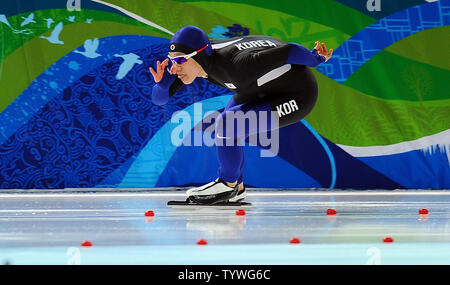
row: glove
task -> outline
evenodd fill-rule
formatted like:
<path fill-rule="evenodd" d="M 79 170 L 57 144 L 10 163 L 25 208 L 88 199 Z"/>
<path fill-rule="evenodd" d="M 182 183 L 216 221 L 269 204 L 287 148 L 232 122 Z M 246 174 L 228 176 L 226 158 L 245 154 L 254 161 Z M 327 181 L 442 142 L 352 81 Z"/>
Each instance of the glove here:
<path fill-rule="evenodd" d="M 152 101 L 155 105 L 159 105 L 160 106 L 166 104 L 170 98 L 169 89 L 177 77 L 177 75 L 175 74 L 171 74 L 169 70 L 171 69 L 167 69 L 168 72 L 165 72 L 161 81 L 155 84 L 152 89 Z"/>

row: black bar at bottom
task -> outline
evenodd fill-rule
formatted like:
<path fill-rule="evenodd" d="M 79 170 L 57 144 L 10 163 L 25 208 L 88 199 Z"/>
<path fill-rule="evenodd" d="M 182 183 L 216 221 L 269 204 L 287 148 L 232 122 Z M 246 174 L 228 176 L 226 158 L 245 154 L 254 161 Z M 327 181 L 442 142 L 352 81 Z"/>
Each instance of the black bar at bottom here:
<path fill-rule="evenodd" d="M 64 282 L 88 282 L 99 281 L 103 283 L 107 281 L 120 282 L 127 284 L 135 284 L 143 282 L 147 284 L 152 281 L 175 282 L 179 283 L 194 282 L 198 284 L 206 284 L 223 281 L 238 282 L 275 282 L 280 281 L 299 282 L 310 280 L 314 282 L 359 281 L 358 283 L 373 282 L 381 282 L 385 283 L 400 278 L 403 284 L 408 279 L 416 281 L 425 277 L 436 278 L 440 275 L 448 275 L 449 266 L 431 266 L 425 265 L 403 266 L 391 266 L 387 265 L 377 266 L 349 266 L 345 265 L 337 266 L 292 265 L 188 265 L 184 266 L 180 265 L 168 266 L 156 265 L 144 266 L 100 265 L 88 266 L 0 266 L 0 275 L 3 280 L 13 280 L 16 284 L 25 278 L 47 283 L 54 281 L 59 283 Z"/>

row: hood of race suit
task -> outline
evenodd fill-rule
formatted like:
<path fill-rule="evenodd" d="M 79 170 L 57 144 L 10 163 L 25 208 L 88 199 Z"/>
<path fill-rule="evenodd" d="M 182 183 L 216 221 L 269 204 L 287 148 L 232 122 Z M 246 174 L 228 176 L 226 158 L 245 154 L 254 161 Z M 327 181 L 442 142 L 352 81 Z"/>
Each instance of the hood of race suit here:
<path fill-rule="evenodd" d="M 194 56 L 193 59 L 200 64 L 203 69 L 208 73 L 208 70 L 210 70 L 212 63 L 212 57 L 213 51 L 210 40 L 206 34 L 200 28 L 193 26 L 185 26 L 176 32 L 172 38 L 169 45 L 169 52 L 181 52 L 187 54 L 189 54 L 202 48 L 208 46 L 203 50 Z"/>

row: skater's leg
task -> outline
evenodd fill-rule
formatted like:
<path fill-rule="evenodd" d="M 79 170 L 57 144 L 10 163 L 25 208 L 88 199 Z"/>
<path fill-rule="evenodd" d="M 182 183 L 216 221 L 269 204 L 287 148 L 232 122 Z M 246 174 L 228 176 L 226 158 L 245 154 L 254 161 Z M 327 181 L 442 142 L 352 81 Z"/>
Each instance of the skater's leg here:
<path fill-rule="evenodd" d="M 217 146 L 217 154 L 219 163 L 218 176 L 222 179 L 227 182 L 231 185 L 237 183 L 237 179 L 241 176 L 240 169 L 240 165 L 242 165 L 243 157 L 243 146 L 237 146 L 239 145 L 232 146 L 228 146 L 225 145 L 221 146 Z"/>
<path fill-rule="evenodd" d="M 223 166 L 236 164 L 240 167 L 236 170 L 236 172 L 232 174 L 230 179 L 230 175 L 221 175 L 222 171 L 219 167 L 219 175 L 223 180 L 228 181 L 226 185 L 233 186 L 237 183 L 239 186 L 239 190 L 243 189 L 243 178 L 244 156 L 243 147 L 236 144 L 236 148 L 232 146 L 223 148 L 220 150 L 218 150 L 218 154 L 219 160 Z M 238 105 L 235 101 L 233 97 L 232 97 L 227 104 L 224 110 L 224 112 L 229 110 L 234 107 Z M 238 177 L 237 182 L 233 180 L 236 175 Z"/>
<path fill-rule="evenodd" d="M 244 164 L 245 156 L 243 156 L 243 158 L 241 162 L 240 171 L 241 174 L 240 175 L 237 181 L 238 185 L 238 191 L 235 197 L 233 197 L 228 201 L 231 202 L 239 202 L 245 199 L 247 195 L 246 194 L 245 188 L 243 183 L 244 171 Z"/>
<path fill-rule="evenodd" d="M 239 168 L 240 175 L 237 180 L 237 182 L 239 186 L 239 190 L 242 190 L 243 188 L 244 172 L 245 158 L 244 153 L 242 153 L 242 157 L 241 164 Z"/>
<path fill-rule="evenodd" d="M 297 94 L 277 94 L 277 96 L 266 98 L 260 102 L 245 103 L 240 105 L 234 105 L 232 104 L 217 117 L 215 123 L 215 139 L 219 164 L 219 179 L 200 187 L 188 190 L 186 195 L 204 203 L 214 203 L 222 201 L 231 201 L 238 196 L 239 185 L 243 182 L 244 156 L 243 148 L 246 137 L 262 132 L 266 132 L 277 128 L 283 126 L 297 122 L 309 113 L 313 106 L 316 98 L 309 100 Z M 281 106 L 285 106 L 287 103 L 290 107 L 290 112 L 285 111 L 286 115 L 276 111 Z M 246 119 L 251 122 L 245 123 Z"/>
<path fill-rule="evenodd" d="M 311 112 L 317 100 L 317 88 L 312 88 L 309 92 L 300 94 L 298 93 L 273 94 L 259 101 L 237 105 L 230 104 L 216 119 L 215 138 L 219 163 L 219 177 L 227 182 L 240 184 L 243 179 L 244 160 L 243 145 L 245 138 L 252 135 L 273 130 L 298 122 Z M 242 123 L 249 121 L 249 123 Z"/>
<path fill-rule="evenodd" d="M 243 189 L 243 183 L 238 184 L 234 176 L 241 177 L 241 168 L 243 168 L 243 146 L 237 146 L 237 148 L 228 146 L 222 150 L 222 165 L 231 165 L 236 163 L 241 166 L 236 171 L 231 178 L 227 176 L 221 176 L 216 180 L 203 186 L 190 189 L 187 192 L 187 196 L 194 199 L 197 202 L 208 204 L 222 201 L 226 201 L 231 197 L 235 196 L 239 189 Z M 237 106 L 233 98 L 228 103 L 225 110 Z"/>
<path fill-rule="evenodd" d="M 237 183 L 239 187 L 239 191 L 243 191 L 244 189 L 243 179 L 244 175 L 244 169 L 245 159 L 244 152 L 241 152 L 241 157 L 242 157 L 241 161 L 240 170 L 240 175 L 237 181 Z M 229 109 L 234 106 L 239 105 L 235 102 L 234 97 L 232 97 L 225 108 L 225 110 Z"/>
<path fill-rule="evenodd" d="M 275 115 L 271 108 L 270 104 L 263 102 L 256 102 L 258 103 L 242 104 L 226 108 L 216 119 L 216 133 L 215 138 L 219 163 L 219 167 L 218 174 L 220 178 L 228 182 L 241 184 L 243 181 L 244 157 L 243 147 L 245 138 L 253 134 L 260 132 L 264 132 L 278 127 Z"/>

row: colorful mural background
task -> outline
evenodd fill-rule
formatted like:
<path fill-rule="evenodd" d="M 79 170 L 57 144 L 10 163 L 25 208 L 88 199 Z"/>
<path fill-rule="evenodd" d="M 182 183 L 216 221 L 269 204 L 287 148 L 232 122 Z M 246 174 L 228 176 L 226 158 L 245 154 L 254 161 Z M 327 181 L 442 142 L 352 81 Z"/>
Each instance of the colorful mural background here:
<path fill-rule="evenodd" d="M 245 182 L 248 187 L 358 189 L 435 189 L 450 188 L 450 55 L 447 50 L 450 45 L 450 1 L 323 0 L 319 1 L 258 0 L 196 1 L 178 0 L 130 1 L 2 0 L 0 7 L 0 189 L 49 189 L 96 187 L 145 188 L 200 185 L 216 179 L 218 166 L 215 147 L 173 145 L 171 135 L 176 125 L 171 122 L 172 115 L 181 109 L 194 115 L 195 103 L 202 103 L 202 112 L 222 110 L 233 93 L 200 79 L 184 87 L 164 106 L 153 105 L 151 99 L 153 80 L 147 69 L 166 56 L 171 33 L 186 25 L 197 25 L 215 39 L 224 39 L 240 35 L 259 34 L 274 36 L 289 42 L 297 42 L 309 48 L 319 39 L 335 49 L 332 59 L 313 70 L 319 85 L 319 99 L 313 112 L 300 122 L 281 129 L 279 152 L 276 157 L 260 157 L 261 146 L 245 146 Z M 207 128 L 201 119 L 192 121 L 192 135 Z"/>

